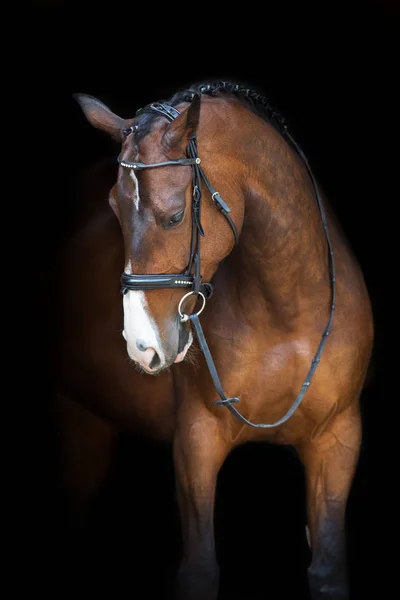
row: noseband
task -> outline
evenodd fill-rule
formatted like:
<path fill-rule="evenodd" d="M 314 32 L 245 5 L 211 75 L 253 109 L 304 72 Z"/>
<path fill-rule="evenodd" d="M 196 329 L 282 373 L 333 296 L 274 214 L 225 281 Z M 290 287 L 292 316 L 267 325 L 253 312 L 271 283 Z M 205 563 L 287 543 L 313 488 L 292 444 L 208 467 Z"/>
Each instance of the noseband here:
<path fill-rule="evenodd" d="M 336 285 L 333 249 L 328 230 L 326 217 L 317 183 L 304 153 L 289 133 L 285 124 L 283 134 L 297 151 L 305 164 L 313 184 L 317 202 L 327 242 L 331 285 L 331 299 L 329 319 L 305 380 L 297 397 L 288 411 L 280 420 L 270 424 L 255 424 L 245 418 L 233 404 L 240 401 L 237 397 L 227 398 L 224 392 L 199 320 L 199 315 L 204 308 L 207 299 L 211 297 L 213 290 L 212 283 L 203 283 L 200 268 L 200 236 L 205 236 L 201 223 L 201 204 L 202 194 L 201 181 L 203 180 L 210 193 L 215 205 L 227 220 L 232 230 L 237 245 L 238 235 L 236 227 L 230 215 L 230 209 L 211 185 L 200 165 L 201 161 L 197 152 L 196 136 L 191 137 L 187 150 L 187 158 L 156 163 L 129 162 L 118 158 L 118 162 L 122 167 L 136 171 L 167 166 L 189 166 L 193 167 L 192 233 L 189 264 L 183 274 L 162 274 L 140 275 L 123 273 L 121 277 L 121 291 L 124 295 L 130 290 L 143 290 L 173 288 L 185 288 L 190 290 L 180 301 L 178 311 L 182 323 L 190 319 L 194 327 L 217 393 L 220 397 L 220 401 L 214 402 L 214 406 L 225 406 L 238 419 L 245 424 L 255 428 L 270 428 L 279 426 L 288 420 L 298 407 L 311 383 L 312 377 L 319 363 L 323 348 L 332 326 L 335 307 Z M 136 115 L 146 112 L 156 113 L 173 122 L 181 113 L 175 108 L 163 103 L 153 103 L 137 111 Z M 193 293 L 201 296 L 203 303 L 201 309 L 196 313 L 188 315 L 181 310 L 184 300 Z M 134 125 L 123 132 L 128 135 L 135 130 Z"/>
<path fill-rule="evenodd" d="M 237 245 L 238 235 L 236 227 L 230 215 L 230 209 L 217 192 L 213 188 L 200 165 L 201 161 L 198 155 L 195 135 L 190 139 L 187 151 L 188 157 L 156 163 L 129 162 L 118 158 L 119 164 L 123 167 L 134 171 L 169 166 L 191 166 L 193 170 L 192 183 L 193 187 L 192 204 L 192 232 L 189 263 L 183 274 L 168 274 L 142 275 L 123 273 L 121 277 L 121 291 L 124 295 L 130 290 L 144 290 L 174 288 L 185 288 L 195 295 L 201 293 L 206 300 L 211 297 L 213 290 L 212 284 L 203 282 L 200 270 L 200 236 L 204 237 L 204 231 L 201 224 L 202 192 L 202 179 L 208 188 L 215 205 L 227 220 L 232 230 Z M 162 103 L 153 103 L 137 111 L 136 115 L 146 112 L 156 113 L 172 121 L 181 114 L 176 108 Z M 125 135 L 129 135 L 136 128 L 132 127 L 124 131 Z"/>

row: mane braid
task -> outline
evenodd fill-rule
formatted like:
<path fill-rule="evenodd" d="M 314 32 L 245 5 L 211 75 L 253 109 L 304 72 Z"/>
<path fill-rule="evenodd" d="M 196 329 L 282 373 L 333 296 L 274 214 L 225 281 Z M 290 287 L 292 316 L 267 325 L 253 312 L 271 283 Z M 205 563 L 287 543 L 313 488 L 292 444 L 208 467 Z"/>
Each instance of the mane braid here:
<path fill-rule="evenodd" d="M 287 122 L 277 110 L 271 106 L 267 98 L 260 93 L 243 85 L 225 81 L 215 81 L 210 83 L 198 83 L 192 84 L 189 88 L 177 91 L 169 100 L 160 100 L 159 102 L 167 104 L 171 106 L 175 106 L 183 102 L 191 102 L 195 94 L 217 97 L 233 97 L 239 100 L 249 108 L 253 112 L 275 127 L 283 136 L 288 128 Z M 154 121 L 160 117 L 157 114 L 144 112 L 138 116 L 136 121 L 137 129 L 135 136 L 137 144 L 148 134 Z"/>

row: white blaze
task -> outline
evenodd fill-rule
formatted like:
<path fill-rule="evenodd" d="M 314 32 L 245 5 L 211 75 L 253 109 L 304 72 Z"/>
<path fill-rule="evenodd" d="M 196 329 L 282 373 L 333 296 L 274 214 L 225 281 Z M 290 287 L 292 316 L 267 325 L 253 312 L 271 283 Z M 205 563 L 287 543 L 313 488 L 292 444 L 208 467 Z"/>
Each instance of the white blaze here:
<path fill-rule="evenodd" d="M 122 334 L 127 343 L 127 352 L 131 359 L 137 362 L 144 367 L 148 369 L 156 351 L 161 361 L 161 366 L 165 364 L 165 355 L 161 343 L 160 334 L 157 325 L 151 316 L 144 291 L 134 291 L 130 290 L 123 296 L 124 328 Z M 133 169 L 130 169 L 130 176 L 134 184 L 133 201 L 136 211 L 138 211 L 140 199 L 139 194 L 139 183 Z M 193 339 L 190 332 L 189 340 L 182 352 L 178 354 L 175 362 L 182 362 Z M 125 272 L 129 274 L 133 273 L 129 264 L 125 268 Z"/>
<path fill-rule="evenodd" d="M 127 343 L 127 351 L 130 358 L 145 367 L 148 367 L 154 355 L 155 350 L 163 363 L 165 359 L 162 349 L 158 330 L 157 326 L 151 316 L 148 307 L 144 291 L 133 291 L 129 290 L 123 297 L 124 325 L 123 336 Z M 132 168 L 129 174 L 134 184 L 133 202 L 137 212 L 139 209 L 139 185 L 138 180 Z M 129 263 L 125 268 L 125 272 L 130 274 L 132 273 Z M 148 350 L 142 350 L 139 348 L 148 348 Z"/>
<path fill-rule="evenodd" d="M 165 361 L 165 357 L 160 340 L 160 336 L 157 325 L 152 318 L 149 310 L 144 291 L 135 291 L 129 290 L 123 297 L 124 325 L 123 336 L 127 343 L 127 352 L 131 359 L 148 368 L 154 355 L 154 351 L 158 353 L 162 365 Z M 130 274 L 131 270 L 130 265 L 125 266 L 125 272 Z M 147 348 L 149 350 L 140 350 L 140 347 Z"/>
<path fill-rule="evenodd" d="M 139 194 L 139 187 L 138 180 L 135 174 L 133 169 L 131 169 L 130 172 L 130 176 L 134 183 L 134 194 L 133 199 L 134 205 L 137 211 L 139 210 L 139 199 L 140 201 Z"/>

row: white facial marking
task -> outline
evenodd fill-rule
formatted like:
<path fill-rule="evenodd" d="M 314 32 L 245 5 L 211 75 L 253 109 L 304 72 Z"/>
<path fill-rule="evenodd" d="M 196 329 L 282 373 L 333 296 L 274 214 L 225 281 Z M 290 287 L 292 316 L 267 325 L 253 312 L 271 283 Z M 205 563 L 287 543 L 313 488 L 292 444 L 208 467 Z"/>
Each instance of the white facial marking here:
<path fill-rule="evenodd" d="M 161 367 L 165 362 L 165 357 L 160 340 L 159 332 L 156 324 L 149 313 L 148 306 L 144 291 L 135 291 L 129 290 L 123 297 L 124 323 L 123 337 L 127 340 L 127 351 L 130 358 L 138 363 L 149 371 L 149 366 L 156 351 L 161 361 Z M 125 273 L 132 273 L 129 265 L 125 269 Z M 139 349 L 143 346 L 143 350 Z"/>
<path fill-rule="evenodd" d="M 134 193 L 133 200 L 135 207 L 138 212 L 139 209 L 139 200 L 140 202 L 139 193 L 139 187 L 138 180 L 132 168 L 130 171 L 130 176 L 134 183 Z"/>

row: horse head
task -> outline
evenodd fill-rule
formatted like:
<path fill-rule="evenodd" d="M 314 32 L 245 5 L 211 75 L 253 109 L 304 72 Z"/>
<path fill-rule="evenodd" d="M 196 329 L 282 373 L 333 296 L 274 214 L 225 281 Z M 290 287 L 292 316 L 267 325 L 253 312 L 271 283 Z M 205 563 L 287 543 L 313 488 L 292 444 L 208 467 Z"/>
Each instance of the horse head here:
<path fill-rule="evenodd" d="M 238 178 L 232 179 L 233 145 L 227 134 L 226 121 L 217 113 L 211 101 L 201 102 L 200 95 L 192 93 L 181 102 L 172 106 L 156 103 L 139 110 L 134 118 L 123 119 L 95 98 L 80 94 L 75 96 L 88 120 L 93 126 L 106 132 L 121 143 L 117 180 L 110 192 L 109 202 L 120 224 L 125 247 L 125 261 L 122 279 L 123 289 L 124 336 L 129 357 L 147 373 L 155 374 L 184 359 L 193 340 L 187 315 L 192 311 L 202 309 L 212 287 L 203 285 L 211 280 L 220 263 L 232 250 L 243 222 L 244 200 Z M 229 208 L 211 185 L 208 177 L 218 181 L 218 189 L 229 198 Z M 241 168 L 240 163 L 234 166 L 237 172 Z"/>

